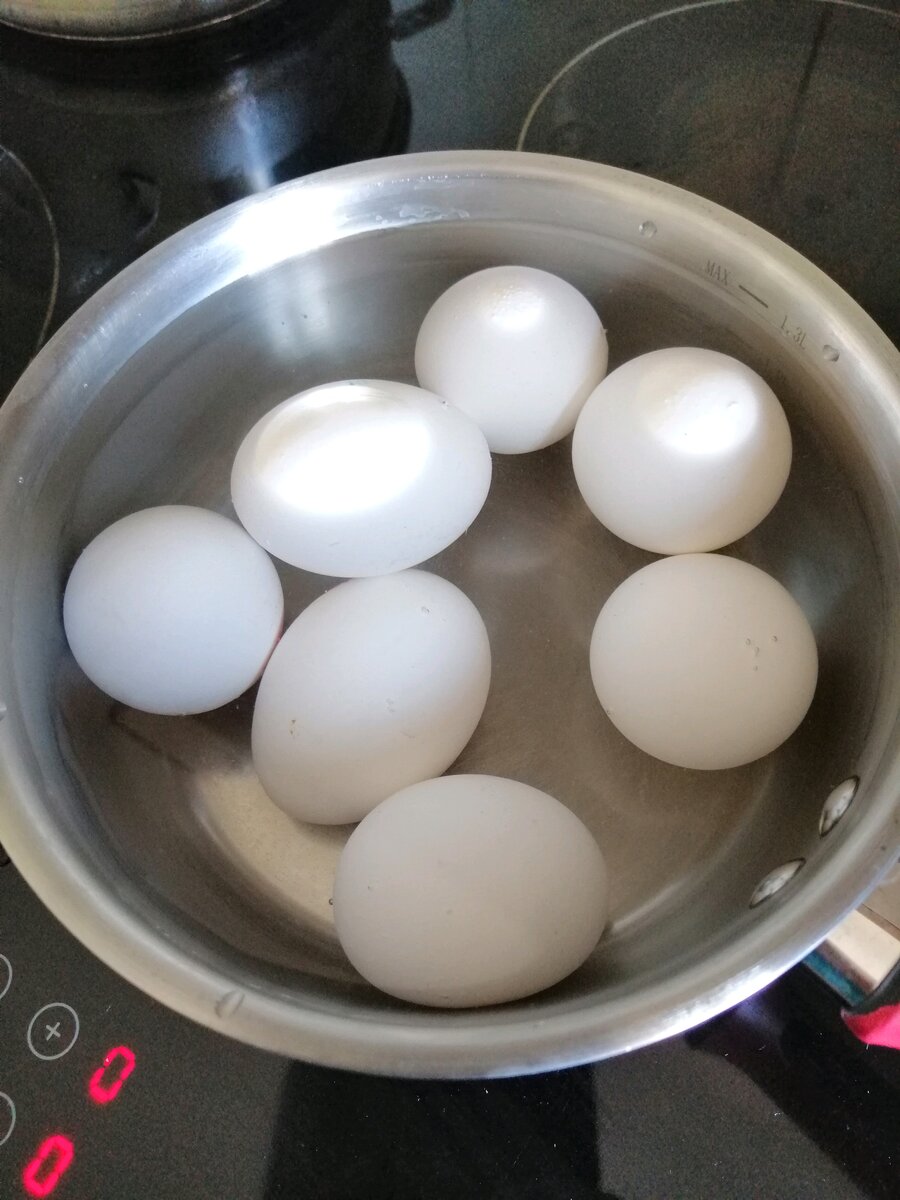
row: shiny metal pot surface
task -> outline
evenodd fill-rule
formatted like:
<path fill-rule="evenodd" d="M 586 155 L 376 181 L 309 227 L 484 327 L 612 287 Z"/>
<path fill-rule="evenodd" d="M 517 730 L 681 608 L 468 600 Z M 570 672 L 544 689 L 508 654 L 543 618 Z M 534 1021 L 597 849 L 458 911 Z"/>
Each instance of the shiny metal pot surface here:
<path fill-rule="evenodd" d="M 284 1054 L 345 1067 L 398 1074 L 460 1076 L 541 1070 L 610 1055 L 685 1029 L 749 995 L 807 953 L 872 887 L 900 850 L 898 614 L 900 610 L 900 388 L 897 351 L 846 295 L 799 255 L 749 223 L 676 188 L 610 168 L 542 156 L 458 151 L 369 162 L 294 182 L 221 210 L 154 249 L 94 296 L 39 354 L 0 413 L 0 676 L 1 837 L 22 874 L 61 921 L 103 960 L 151 995 L 212 1028 Z M 431 301 L 452 281 L 481 266 L 523 261 L 562 274 L 593 300 L 608 325 L 613 365 L 653 347 L 692 342 L 732 353 L 762 372 L 784 402 L 795 437 L 795 461 L 786 493 L 770 517 L 732 551 L 776 575 L 803 604 L 818 637 L 822 672 L 812 711 L 796 735 L 772 756 L 735 771 L 695 773 L 654 761 L 621 739 L 592 694 L 586 655 L 593 620 L 609 591 L 652 557 L 615 539 L 590 516 L 573 484 L 568 441 L 537 454 L 497 458 L 490 500 L 470 532 L 431 564 L 470 594 L 486 620 L 494 648 L 494 682 L 484 721 L 456 769 L 506 774 L 546 789 L 576 810 L 596 833 L 612 869 L 612 926 L 587 965 L 555 989 L 525 1002 L 470 1012 L 421 1011 L 378 994 L 353 974 L 335 940 L 329 902 L 333 868 L 347 830 L 296 826 L 263 795 L 248 759 L 252 695 L 207 716 L 171 720 L 131 711 L 99 694 L 74 667 L 61 634 L 60 600 L 68 569 L 85 541 L 119 516 L 146 505 L 185 501 L 228 511 L 230 461 L 244 433 L 262 412 L 298 390 L 330 379 L 359 376 L 412 379 L 414 334 Z M 331 583 L 284 568 L 289 618 Z M 860 787 L 842 819 L 820 821 L 832 789 L 857 775 Z"/>
<path fill-rule="evenodd" d="M 48 35 L 96 40 L 122 39 L 169 34 L 214 24 L 255 9 L 271 5 L 274 0 L 0 0 L 0 20 L 19 28 Z"/>

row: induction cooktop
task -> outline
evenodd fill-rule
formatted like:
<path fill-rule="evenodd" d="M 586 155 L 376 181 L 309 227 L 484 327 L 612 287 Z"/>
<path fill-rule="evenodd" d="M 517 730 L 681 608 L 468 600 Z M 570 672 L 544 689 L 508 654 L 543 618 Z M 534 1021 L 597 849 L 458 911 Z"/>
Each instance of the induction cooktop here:
<path fill-rule="evenodd" d="M 310 170 L 405 148 L 503 147 L 576 155 L 638 170 L 693 189 L 750 217 L 794 245 L 839 281 L 898 342 L 897 247 L 889 227 L 900 185 L 891 139 L 897 111 L 897 7 L 821 0 L 713 0 L 675 5 L 654 0 L 427 0 L 388 11 L 386 0 L 276 5 L 195 44 L 143 45 L 119 54 L 0 31 L 0 392 L 4 393 L 50 333 L 99 285 L 163 237 L 226 202 Z M 841 1022 L 839 997 L 802 965 L 757 996 L 689 1034 L 602 1064 L 529 1078 L 459 1083 L 371 1078 L 279 1059 L 195 1026 L 139 993 L 94 959 L 51 917 L 0 852 L 0 1197 L 84 1200 L 413 1200 L 615 1198 L 622 1200 L 789 1197 L 793 1200 L 887 1200 L 900 1194 L 900 1054 L 856 1041 Z M 886 889 L 865 916 L 885 931 L 900 923 L 896 894 Z M 866 980 L 845 975 L 834 980 L 857 1002 Z"/>

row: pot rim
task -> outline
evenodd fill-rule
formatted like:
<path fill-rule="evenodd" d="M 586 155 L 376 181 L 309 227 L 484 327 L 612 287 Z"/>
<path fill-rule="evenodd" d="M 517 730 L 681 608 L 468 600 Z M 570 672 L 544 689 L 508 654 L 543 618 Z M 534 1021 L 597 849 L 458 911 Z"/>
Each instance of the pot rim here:
<path fill-rule="evenodd" d="M 696 1025 L 749 997 L 803 957 L 875 886 L 900 853 L 900 724 L 896 710 L 880 723 L 885 752 L 863 782 L 867 813 L 831 848 L 828 870 L 801 872 L 758 921 L 751 921 L 729 941 L 674 969 L 665 979 L 605 1001 L 547 1000 L 455 1015 L 402 1008 L 382 1014 L 358 1009 L 343 1011 L 255 981 L 246 963 L 235 969 L 236 954 L 211 938 L 202 941 L 160 912 L 142 916 L 125 873 L 114 888 L 82 847 L 69 843 L 54 824 L 37 757 L 17 707 L 18 680 L 8 655 L 0 663 L 0 698 L 8 708 L 0 727 L 3 842 L 18 870 L 53 914 L 102 961 L 154 998 L 204 1025 L 265 1049 L 329 1066 L 406 1076 L 472 1077 L 510 1075 L 576 1065 L 640 1047 Z M 534 181 L 579 190 L 600 205 L 611 199 L 651 212 L 660 224 L 669 214 L 707 229 L 713 244 L 752 245 L 756 258 L 769 261 L 783 285 L 815 305 L 866 355 L 869 378 L 896 398 L 895 437 L 900 446 L 900 354 L 856 303 L 806 259 L 751 223 L 679 188 L 614 168 L 548 156 L 514 152 L 448 151 L 374 160 L 293 181 L 215 212 L 145 254 L 87 301 L 37 356 L 0 411 L 0 439 L 7 445 L 53 415 L 55 401 L 84 380 L 82 346 L 103 327 L 112 310 L 123 329 L 138 321 L 143 300 L 164 276 L 172 297 L 161 325 L 176 319 L 193 301 L 175 282 L 188 279 L 200 244 L 211 254 L 206 294 L 244 275 L 336 239 L 384 228 L 373 220 L 300 222 L 300 241 L 268 262 L 235 253 L 235 230 L 284 203 L 305 204 L 331 213 L 342 189 L 410 184 L 420 180 Z M 424 224 L 448 215 L 412 204 L 399 224 Z M 126 344 L 108 349 L 103 369 L 108 379 L 133 351 Z M 15 497 L 9 454 L 0 465 L 0 503 Z"/>

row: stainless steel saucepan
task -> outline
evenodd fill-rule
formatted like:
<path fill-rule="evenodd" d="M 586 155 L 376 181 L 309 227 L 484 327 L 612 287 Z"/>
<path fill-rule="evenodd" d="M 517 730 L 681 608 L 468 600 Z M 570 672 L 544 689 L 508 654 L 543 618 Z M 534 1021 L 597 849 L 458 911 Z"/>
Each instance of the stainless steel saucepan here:
<path fill-rule="evenodd" d="M 92 298 L 40 353 L 2 409 L 0 466 L 0 838 L 30 885 L 70 930 L 107 963 L 156 998 L 212 1028 L 287 1055 L 356 1069 L 415 1075 L 502 1074 L 563 1066 L 624 1051 L 696 1024 L 759 989 L 816 945 L 872 888 L 899 852 L 900 385 L 897 352 L 860 309 L 809 262 L 749 223 L 683 191 L 619 170 L 543 156 L 458 151 L 370 162 L 294 182 L 217 212 L 151 251 Z M 731 551 L 773 573 L 802 603 L 817 633 L 822 669 L 814 706 L 801 728 L 778 752 L 746 768 L 702 774 L 663 765 L 626 743 L 603 715 L 591 689 L 586 650 L 595 615 L 613 587 L 652 557 L 607 535 L 579 500 L 566 442 L 534 455 L 497 457 L 490 501 L 470 532 L 431 564 L 473 598 L 487 622 L 494 651 L 493 687 L 484 721 L 456 769 L 509 775 L 545 789 L 576 810 L 596 833 L 612 871 L 612 926 L 589 962 L 560 986 L 528 1001 L 472 1012 L 424 1011 L 389 1000 L 356 978 L 336 944 L 329 905 L 332 871 L 347 831 L 298 826 L 271 806 L 248 762 L 252 695 L 207 716 L 172 720 L 133 712 L 99 694 L 75 668 L 64 644 L 59 610 L 67 572 L 83 544 L 110 521 L 145 505 L 185 501 L 229 512 L 229 467 L 240 438 L 261 413 L 302 387 L 353 376 L 412 379 L 414 334 L 430 302 L 451 282 L 476 268 L 509 261 L 557 271 L 590 296 L 608 326 L 613 365 L 652 347 L 695 343 L 731 353 L 758 369 L 782 398 L 794 432 L 795 460 L 787 490 L 772 515 Z M 284 569 L 289 618 L 330 582 Z"/>

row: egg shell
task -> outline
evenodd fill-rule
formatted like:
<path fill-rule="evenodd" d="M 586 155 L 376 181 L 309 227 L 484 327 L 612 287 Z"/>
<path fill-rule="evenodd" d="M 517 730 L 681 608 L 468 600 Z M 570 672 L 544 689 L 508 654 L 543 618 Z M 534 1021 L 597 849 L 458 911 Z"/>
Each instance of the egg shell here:
<path fill-rule="evenodd" d="M 517 454 L 536 450 L 556 442 L 571 432 L 584 401 L 606 372 L 608 354 L 607 339 L 600 318 L 588 300 L 567 281 L 537 268 L 512 265 L 483 269 L 456 282 L 435 301 L 423 320 L 415 347 L 416 374 L 421 384 L 450 401 L 479 424 L 494 452 Z"/>
<path fill-rule="evenodd" d="M 308 571 L 339 577 L 366 577 L 409 568 L 433 556 L 460 537 L 476 518 L 486 498 L 491 480 L 491 457 L 482 432 L 464 414 L 423 389 L 390 381 L 366 380 L 325 384 L 290 398 L 262 417 L 246 435 L 236 455 L 231 476 L 232 500 L 239 519 L 255 539 L 277 558 Z"/>
<path fill-rule="evenodd" d="M 334 915 L 340 942 L 352 964 L 369 982 L 390 995 L 419 1004 L 454 1008 L 502 1003 L 527 996 L 558 982 L 578 967 L 594 949 L 605 925 L 608 901 L 607 873 L 597 842 L 577 816 L 546 793 L 519 782 L 487 775 L 455 775 L 416 784 L 392 796 L 366 817 L 351 836 L 339 860 L 334 887 Z"/>
<path fill-rule="evenodd" d="M 490 685 L 491 657 L 487 631 L 475 606 L 456 586 L 433 574 L 412 570 L 392 575 L 343 583 L 310 604 L 286 631 L 260 683 L 253 717 L 252 752 L 257 774 L 270 797 L 290 815 L 308 822 L 334 824 L 358 821 L 378 803 L 405 785 L 442 773 L 456 759 L 470 739 L 483 713 Z"/>
<path fill-rule="evenodd" d="M 277 573 L 269 557 L 237 524 L 216 513 L 190 506 L 153 507 L 124 517 L 100 533 L 81 553 L 67 581 L 63 610 L 65 632 L 74 657 L 87 676 L 107 694 L 131 707 L 158 714 L 186 714 L 211 710 L 234 700 L 258 679 L 280 633 L 283 620 L 283 594 Z"/>
<path fill-rule="evenodd" d="M 631 360 L 609 374 L 591 394 L 580 413 L 573 438 L 572 456 L 576 482 L 589 508 L 604 525 L 623 540 L 647 550 L 667 554 L 710 551 L 728 545 L 754 528 L 772 509 L 784 489 L 791 466 L 792 440 L 785 413 L 771 389 L 755 371 L 731 357 L 708 349 L 681 347 L 654 351 Z"/>
<path fill-rule="evenodd" d="M 706 554 L 677 556 L 657 561 L 633 574 L 616 589 L 601 609 L 591 639 L 590 666 L 595 690 L 610 720 L 633 744 L 667 763 L 699 769 L 729 768 L 751 762 L 773 751 L 795 731 L 810 707 L 817 682 L 818 660 L 814 635 L 800 606 L 779 582 L 752 565 L 724 555 Z"/>

